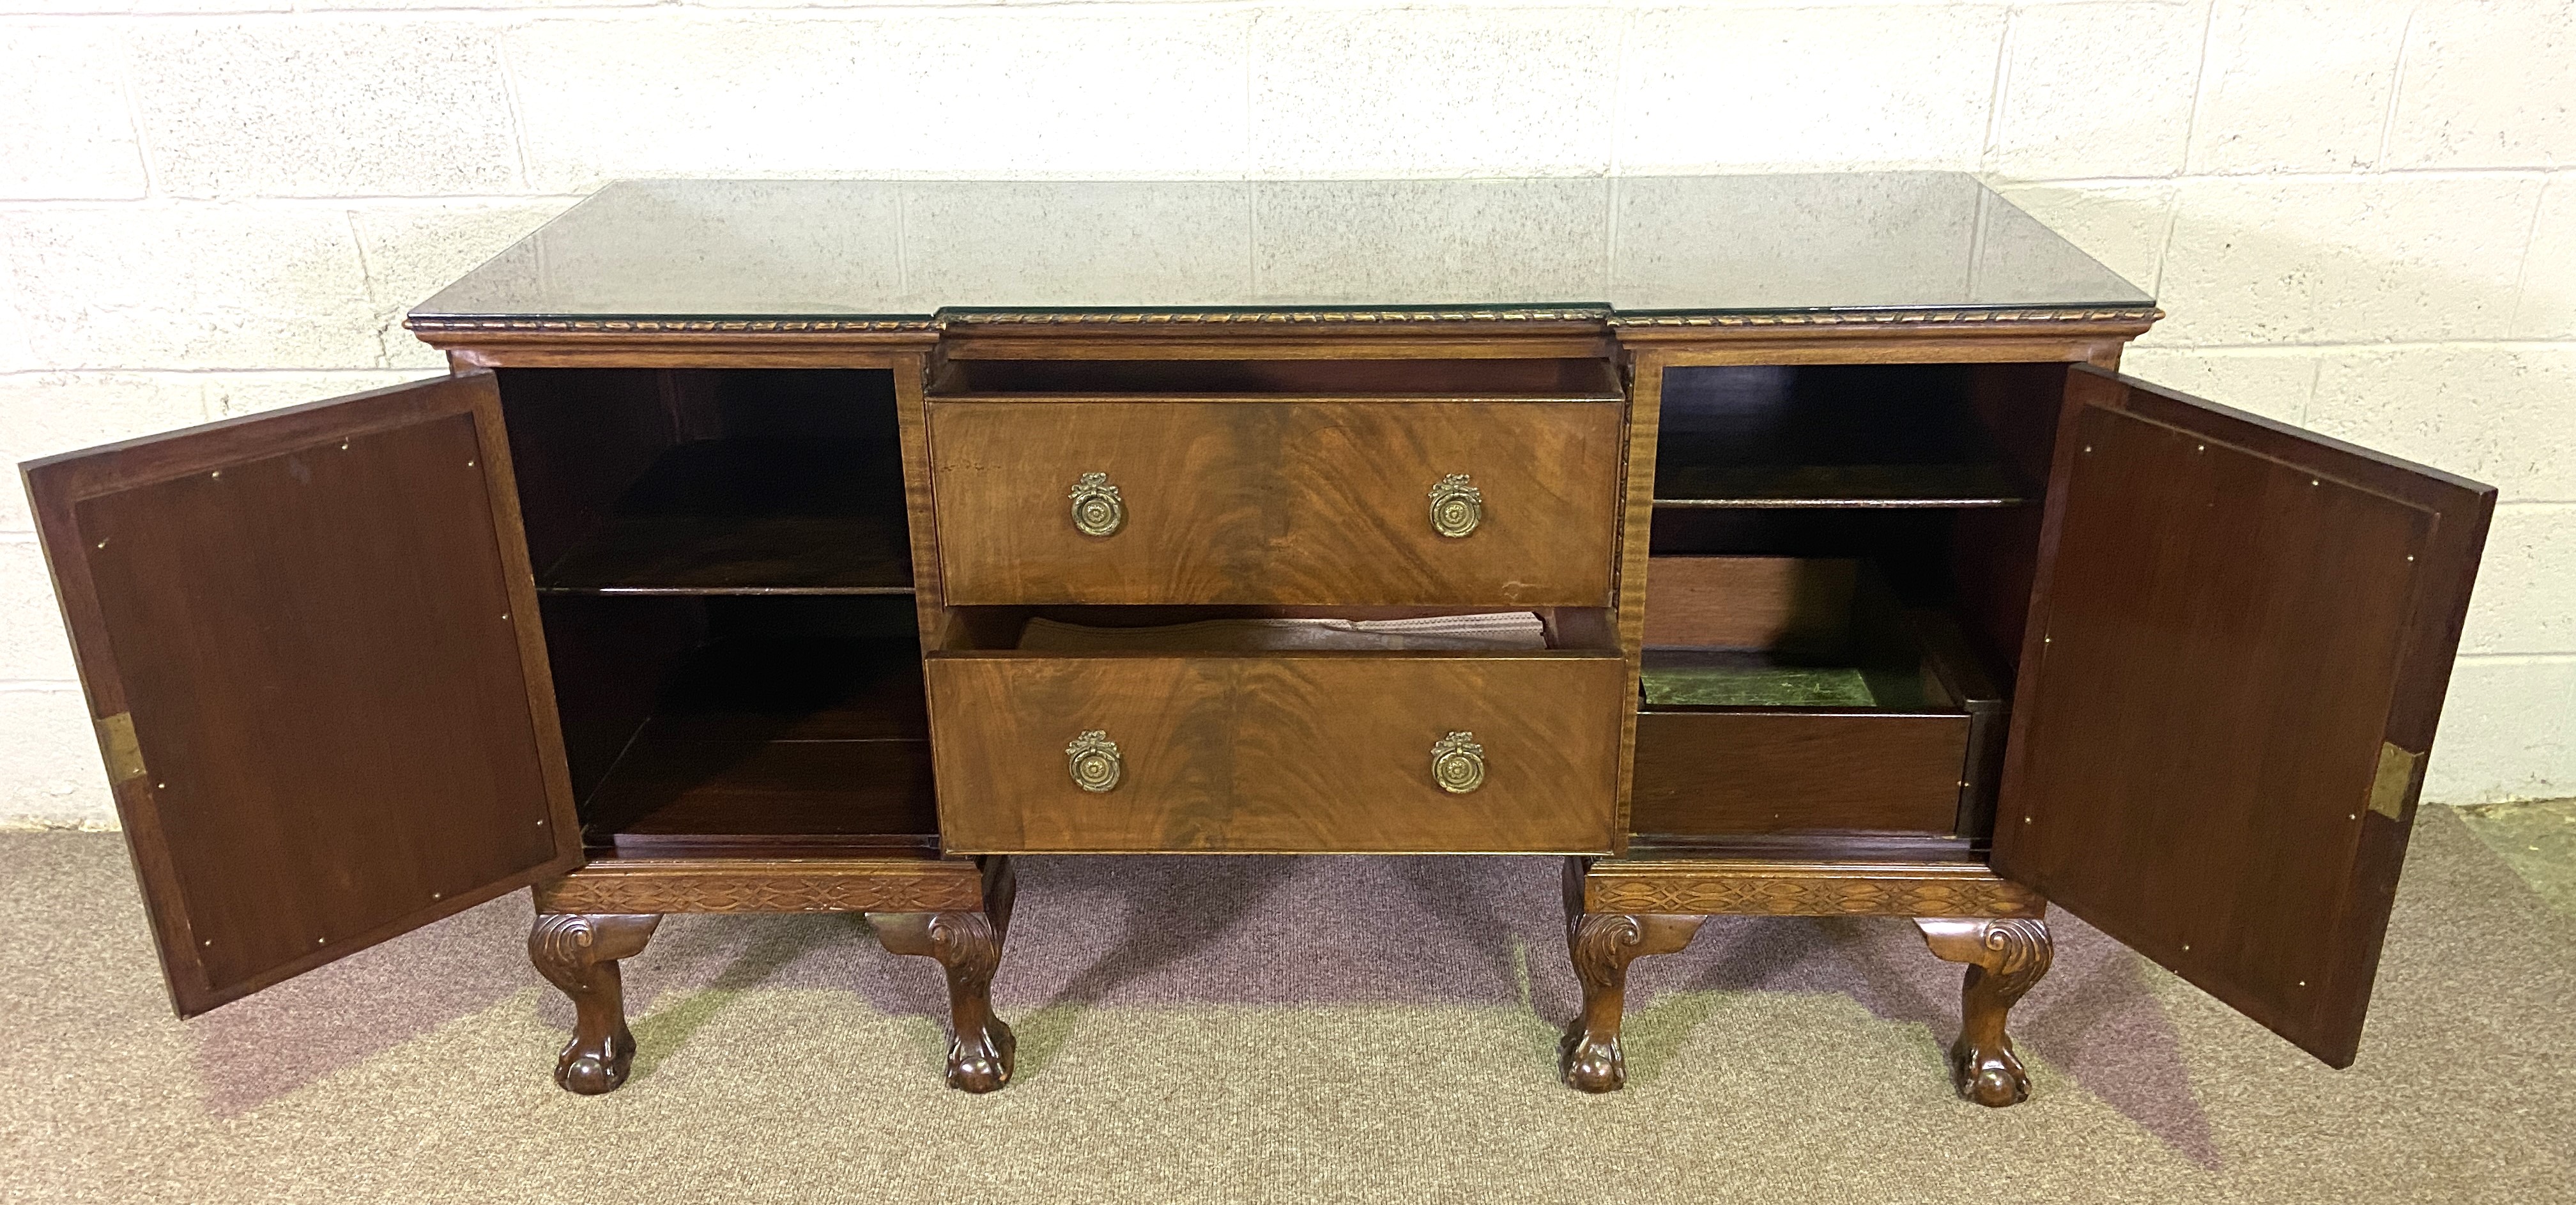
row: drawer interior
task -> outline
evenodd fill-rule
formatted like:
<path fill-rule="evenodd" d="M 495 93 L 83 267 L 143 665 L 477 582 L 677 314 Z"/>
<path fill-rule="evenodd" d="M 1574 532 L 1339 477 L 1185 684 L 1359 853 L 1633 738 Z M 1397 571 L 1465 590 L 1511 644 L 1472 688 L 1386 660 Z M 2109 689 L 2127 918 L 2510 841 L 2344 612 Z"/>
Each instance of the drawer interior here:
<path fill-rule="evenodd" d="M 1850 558 L 1667 556 L 1650 560 L 1631 828 L 1649 843 L 1684 844 L 1755 834 L 1838 832 L 1959 837 L 1973 824 L 2001 745 L 2003 701 L 1992 676 L 1947 615 L 1905 605 L 1878 565 Z"/>
<path fill-rule="evenodd" d="M 1031 643 L 1031 623 L 1083 629 L 1112 629 L 1127 635 L 1121 640 L 1099 642 L 1108 656 L 1123 652 L 1260 654 L 1262 641 L 1245 633 L 1246 626 L 1320 620 L 1384 630 L 1452 617 L 1534 617 L 1545 650 L 1618 654 L 1614 613 L 1607 608 L 1577 607 L 1513 608 L 1353 607 L 1222 605 L 1138 606 L 952 606 L 933 653 L 1021 652 Z M 1099 655 L 1029 650 L 1029 655 Z M 1496 636 L 1490 647 L 1503 652 L 1506 636 Z M 1477 642 L 1458 645 L 1460 651 L 1474 651 Z M 1278 647 L 1314 647 L 1302 641 Z M 1420 647 L 1439 648 L 1426 641 Z"/>
<path fill-rule="evenodd" d="M 1993 695 L 1990 681 L 1953 637 L 1941 615 L 1907 610 L 1874 564 L 1850 558 L 1666 556 L 1650 558 L 1640 704 L 1649 709 L 1794 708 L 1907 711 L 1962 711 L 1970 698 Z"/>
<path fill-rule="evenodd" d="M 1603 358 L 1515 358 L 1499 359 L 1103 360 L 948 360 L 932 373 L 930 397 L 1232 397 L 1512 399 L 1620 401 L 1625 397 L 1615 366 Z"/>

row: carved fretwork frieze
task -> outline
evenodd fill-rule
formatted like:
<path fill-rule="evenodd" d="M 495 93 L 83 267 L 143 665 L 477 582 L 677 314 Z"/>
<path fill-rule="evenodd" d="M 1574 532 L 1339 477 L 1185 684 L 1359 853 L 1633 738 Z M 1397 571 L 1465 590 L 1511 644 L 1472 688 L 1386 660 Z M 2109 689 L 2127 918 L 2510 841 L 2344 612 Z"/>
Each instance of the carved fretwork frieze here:
<path fill-rule="evenodd" d="M 2003 917 L 2044 915 L 2046 902 L 2036 893 L 1977 868 L 1969 872 L 1946 867 L 1917 872 L 1901 866 L 1813 868 L 1777 867 L 1756 863 L 1694 867 L 1680 862 L 1630 870 L 1608 861 L 1595 865 L 1584 887 L 1590 911 L 1711 915 L 1843 915 Z"/>
<path fill-rule="evenodd" d="M 971 864 L 948 865 L 892 861 L 730 867 L 658 866 L 598 863 L 536 889 L 536 908 L 541 912 L 640 912 L 663 913 L 941 911 L 977 909 L 983 905 L 982 874 Z"/>

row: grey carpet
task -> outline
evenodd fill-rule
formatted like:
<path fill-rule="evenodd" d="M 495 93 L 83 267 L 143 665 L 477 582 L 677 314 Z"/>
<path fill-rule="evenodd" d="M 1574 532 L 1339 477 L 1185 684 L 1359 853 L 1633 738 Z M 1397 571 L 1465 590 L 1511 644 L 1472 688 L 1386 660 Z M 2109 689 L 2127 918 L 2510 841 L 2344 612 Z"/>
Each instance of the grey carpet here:
<path fill-rule="evenodd" d="M 709 1200 L 1336 1201 L 2576 1201 L 2576 926 L 2445 810 L 2427 808 L 2404 884 L 2360 1064 L 2335 1073 L 2062 914 L 2056 969 L 2017 1010 L 2015 1030 L 2037 1085 L 2030 1104 L 1989 1112 L 1950 1097 L 1940 1054 L 1956 1023 L 1957 968 L 1933 960 L 1902 921 L 1717 920 L 1685 954 L 1638 962 L 1630 992 L 1630 1090 L 1590 1099 L 1554 1083 L 1553 1041 L 1576 999 L 1556 913 L 1553 863 L 1540 859 L 1029 858 L 996 1003 L 1022 1035 L 1018 1081 L 984 1099 L 942 1089 L 939 979 L 932 963 L 883 954 L 860 923 L 843 917 L 674 917 L 626 974 L 641 1052 L 631 1084 L 602 1099 L 560 1093 L 548 1076 L 571 1011 L 524 963 L 525 898 L 505 899 L 188 1023 L 168 1015 L 119 837 L 99 834 L 0 833 L 0 1192 L 8 1200 L 661 1202 Z"/>

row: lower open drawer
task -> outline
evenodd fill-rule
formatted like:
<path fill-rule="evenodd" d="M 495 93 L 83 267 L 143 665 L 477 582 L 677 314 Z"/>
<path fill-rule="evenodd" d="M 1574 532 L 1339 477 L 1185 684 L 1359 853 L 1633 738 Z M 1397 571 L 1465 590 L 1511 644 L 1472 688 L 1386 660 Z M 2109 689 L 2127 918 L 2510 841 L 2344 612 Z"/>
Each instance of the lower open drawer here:
<path fill-rule="evenodd" d="M 995 650 L 936 653 L 927 664 L 944 845 L 950 852 L 1605 852 L 1612 843 L 1623 663 L 1612 651 L 1061 654 Z"/>
<path fill-rule="evenodd" d="M 2003 732 L 2004 704 L 1979 662 L 1943 615 L 1904 609 L 1868 566 L 1848 560 L 1739 557 L 1657 557 L 1650 567 L 1647 630 L 1631 804 L 1631 829 L 1644 838 L 1685 840 L 1755 834 L 1847 831 L 1973 837 Z"/>

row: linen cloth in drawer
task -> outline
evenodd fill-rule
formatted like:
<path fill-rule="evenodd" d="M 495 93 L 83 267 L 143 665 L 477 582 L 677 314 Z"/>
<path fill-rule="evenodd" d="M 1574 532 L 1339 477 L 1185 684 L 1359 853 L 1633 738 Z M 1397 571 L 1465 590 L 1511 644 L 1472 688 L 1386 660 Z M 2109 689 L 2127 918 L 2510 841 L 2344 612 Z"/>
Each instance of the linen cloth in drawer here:
<path fill-rule="evenodd" d="M 1606 852 L 1613 837 L 1624 670 L 1616 652 L 1439 653 L 1055 654 L 999 651 L 934 653 L 927 664 L 944 845 L 951 852 Z"/>
<path fill-rule="evenodd" d="M 949 604 L 1187 604 L 1603 606 L 1608 602 L 1616 549 L 1623 406 L 1615 402 L 1291 400 L 934 400 L 928 410 L 942 588 Z"/>

